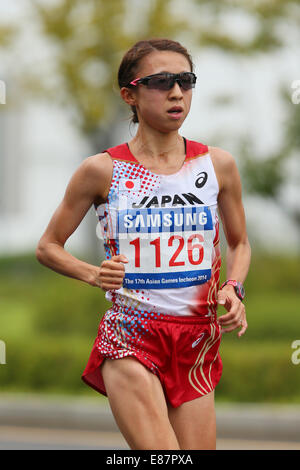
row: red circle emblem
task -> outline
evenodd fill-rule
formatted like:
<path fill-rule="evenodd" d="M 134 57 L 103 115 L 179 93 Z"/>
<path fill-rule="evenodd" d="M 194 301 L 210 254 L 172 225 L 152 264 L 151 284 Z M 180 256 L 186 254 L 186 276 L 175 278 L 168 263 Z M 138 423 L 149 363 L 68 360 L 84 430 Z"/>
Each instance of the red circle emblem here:
<path fill-rule="evenodd" d="M 131 189 L 134 187 L 134 182 L 129 180 L 125 183 L 126 188 Z"/>

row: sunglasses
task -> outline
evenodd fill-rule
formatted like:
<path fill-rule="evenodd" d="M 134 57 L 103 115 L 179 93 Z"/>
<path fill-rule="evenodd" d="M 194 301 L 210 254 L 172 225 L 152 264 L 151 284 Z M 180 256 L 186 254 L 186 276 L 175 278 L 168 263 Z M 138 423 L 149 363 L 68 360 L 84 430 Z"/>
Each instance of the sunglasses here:
<path fill-rule="evenodd" d="M 176 82 L 178 83 L 180 87 L 184 90 L 188 90 L 194 88 L 197 78 L 195 74 L 191 72 L 184 72 L 179 74 L 167 73 L 160 73 L 147 76 L 142 78 L 138 78 L 130 82 L 128 86 L 137 86 L 138 84 L 142 84 L 146 86 L 150 89 L 163 90 L 165 91 L 173 88 Z"/>

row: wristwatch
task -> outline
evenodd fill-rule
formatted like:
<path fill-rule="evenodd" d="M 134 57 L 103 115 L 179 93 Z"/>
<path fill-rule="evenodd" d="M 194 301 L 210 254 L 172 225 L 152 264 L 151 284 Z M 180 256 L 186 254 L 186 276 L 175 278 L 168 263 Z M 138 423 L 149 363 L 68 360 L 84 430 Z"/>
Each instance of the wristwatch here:
<path fill-rule="evenodd" d="M 243 284 L 235 280 L 230 280 L 232 279 L 228 280 L 227 280 L 222 284 L 221 289 L 226 285 L 232 285 L 234 288 L 236 294 L 241 301 L 244 299 L 245 295 L 245 290 Z"/>

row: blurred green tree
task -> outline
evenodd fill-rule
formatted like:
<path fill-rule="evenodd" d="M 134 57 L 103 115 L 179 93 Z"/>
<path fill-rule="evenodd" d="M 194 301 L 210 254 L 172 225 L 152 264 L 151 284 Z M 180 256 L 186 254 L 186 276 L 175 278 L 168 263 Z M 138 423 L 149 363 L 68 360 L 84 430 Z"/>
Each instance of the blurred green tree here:
<path fill-rule="evenodd" d="M 284 22 L 291 22 L 295 24 L 299 19 L 299 0 L 244 0 L 241 2 L 237 0 L 224 0 L 220 2 L 217 0 L 193 0 L 198 9 L 197 16 L 200 20 L 201 27 L 198 32 L 198 37 L 202 45 L 212 46 L 216 46 L 231 53 L 250 54 L 254 54 L 264 52 L 268 52 L 284 45 L 284 39 L 278 26 Z M 237 36 L 234 24 L 232 24 L 232 18 L 241 18 L 246 15 L 253 23 L 253 34 L 249 37 L 242 37 L 241 30 Z M 224 18 L 228 20 L 225 28 Z"/>
<path fill-rule="evenodd" d="M 272 154 L 265 156 L 258 154 L 249 138 L 245 137 L 240 140 L 241 170 L 245 184 L 245 189 L 248 194 L 258 195 L 273 201 L 285 212 L 296 225 L 299 239 L 299 248 L 300 246 L 300 208 L 297 196 L 296 188 L 300 187 L 300 110 L 300 104 L 293 103 L 291 89 L 282 88 L 282 96 L 285 104 L 287 116 L 283 130 L 282 143 Z M 294 196 L 292 201 L 287 202 L 285 191 L 287 185 L 294 188 Z"/>
<path fill-rule="evenodd" d="M 7 24 L 0 24 L 0 47 L 9 46 L 10 46 L 14 38 L 17 33 L 17 29 L 18 28 L 13 25 Z"/>
<path fill-rule="evenodd" d="M 78 128 L 88 140 L 96 154 L 112 143 L 112 138 L 114 134 L 114 124 L 117 114 L 123 116 L 124 108 L 119 97 L 117 79 L 117 71 L 123 52 L 127 49 L 142 36 L 148 37 L 162 34 L 168 36 L 174 36 L 175 32 L 184 25 L 182 21 L 174 16 L 170 17 L 168 13 L 171 0 L 162 1 L 157 0 L 150 2 L 151 5 L 123 0 L 87 0 L 83 3 L 78 0 L 62 0 L 54 4 L 46 5 L 38 0 L 34 0 L 33 5 L 44 35 L 55 43 L 57 51 L 55 59 L 55 66 L 59 79 L 59 86 L 47 87 L 42 92 L 48 91 L 49 95 L 65 106 L 75 110 L 75 122 Z M 36 81 L 33 74 L 32 84 Z"/>

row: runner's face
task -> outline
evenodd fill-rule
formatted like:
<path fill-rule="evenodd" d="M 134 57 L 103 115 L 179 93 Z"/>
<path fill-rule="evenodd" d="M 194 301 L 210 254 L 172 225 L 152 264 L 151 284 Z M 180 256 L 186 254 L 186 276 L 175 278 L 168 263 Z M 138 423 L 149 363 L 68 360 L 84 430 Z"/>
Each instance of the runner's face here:
<path fill-rule="evenodd" d="M 169 132 L 179 129 L 187 116 L 190 109 L 192 96 L 192 89 L 188 90 L 183 90 L 176 81 L 173 88 L 166 90 L 149 89 L 144 85 L 138 85 L 134 90 L 134 94 L 136 101 L 136 106 L 138 113 L 140 125 L 144 124 L 163 132 Z M 141 62 L 135 78 L 139 78 L 163 72 L 176 73 L 187 72 L 191 71 L 190 65 L 185 56 L 179 53 L 168 51 L 155 51 L 145 57 Z"/>

